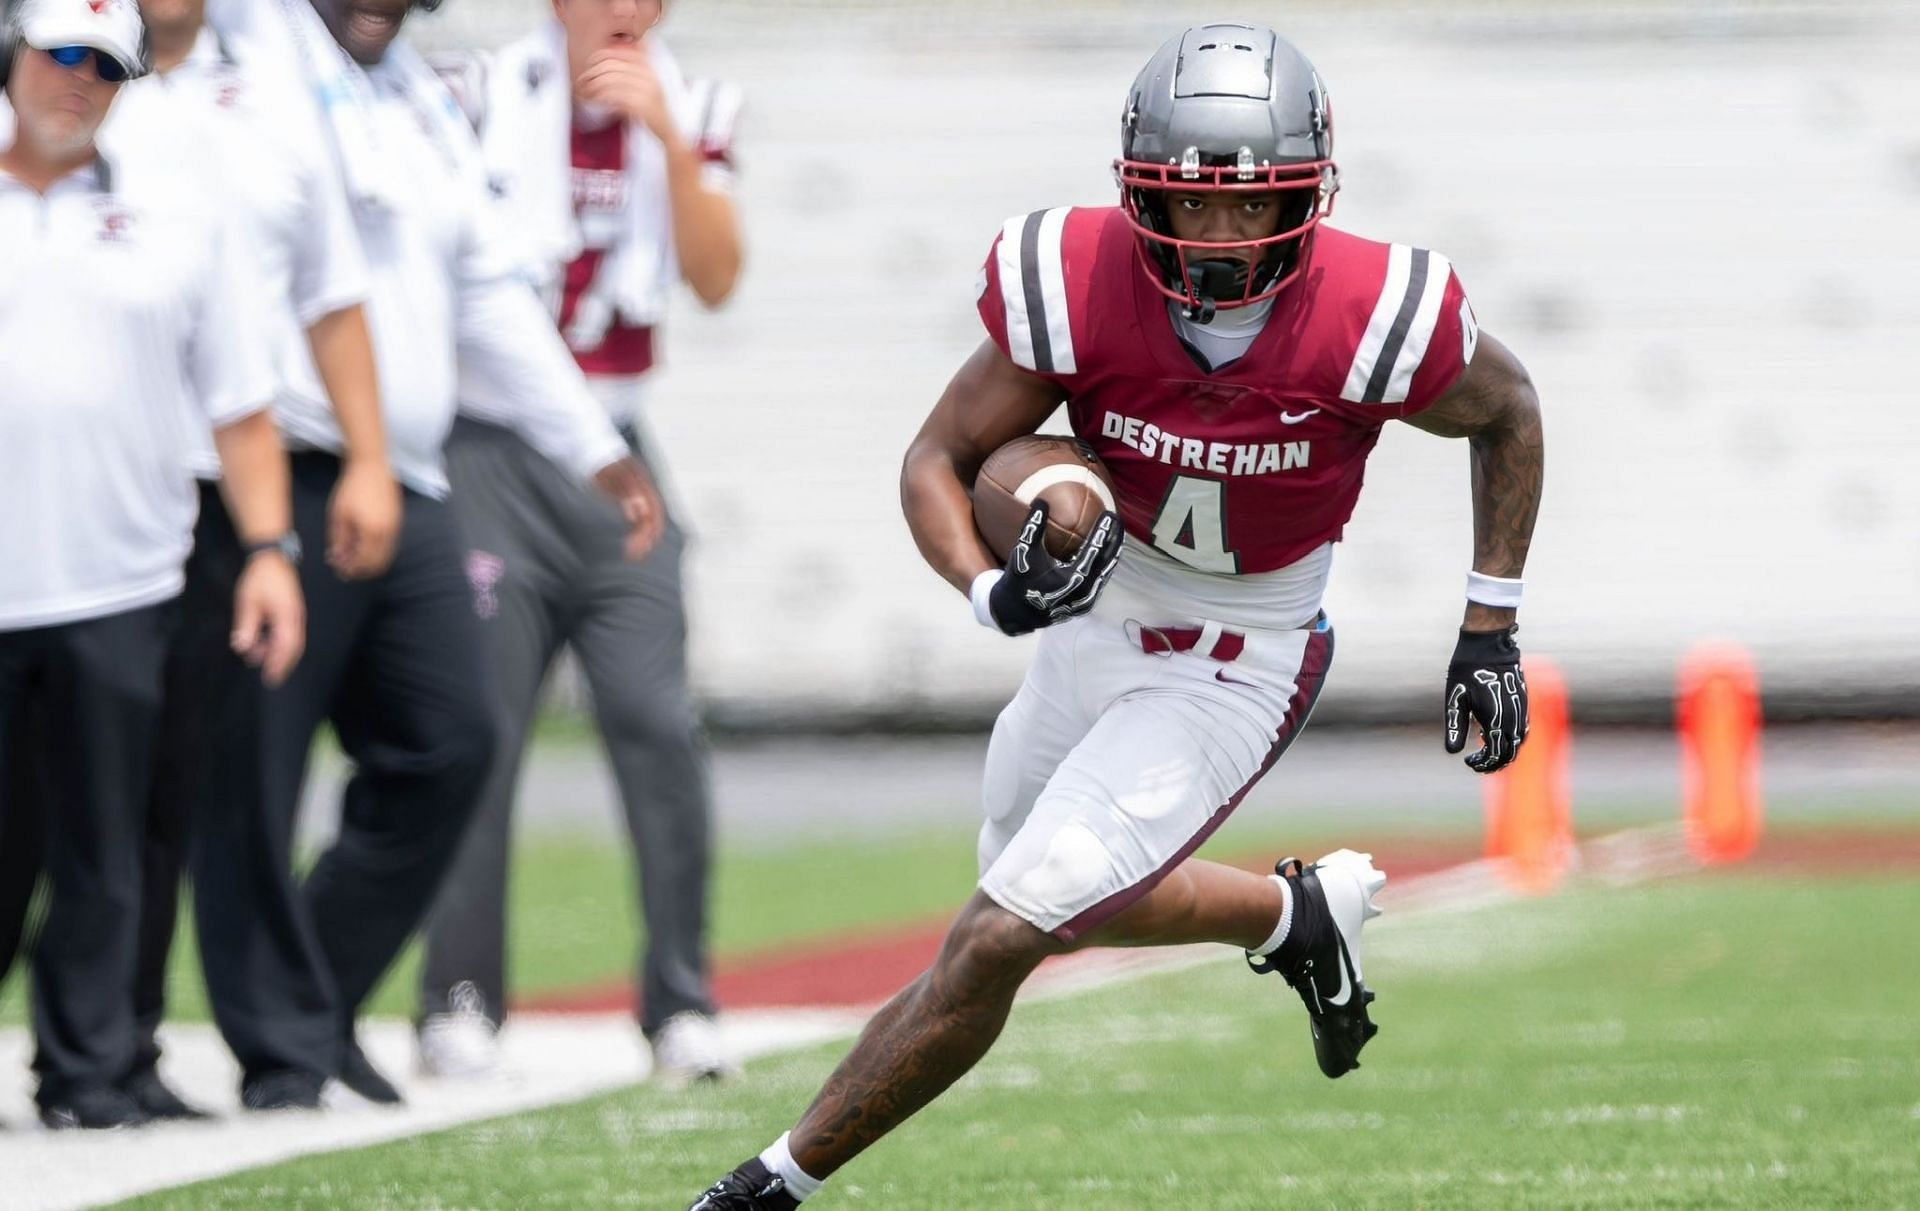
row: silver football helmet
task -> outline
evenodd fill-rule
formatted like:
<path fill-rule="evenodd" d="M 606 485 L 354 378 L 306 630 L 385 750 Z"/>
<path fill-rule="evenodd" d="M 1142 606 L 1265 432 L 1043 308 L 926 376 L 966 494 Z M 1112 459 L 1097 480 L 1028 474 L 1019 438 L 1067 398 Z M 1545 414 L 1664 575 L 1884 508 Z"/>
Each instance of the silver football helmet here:
<path fill-rule="evenodd" d="M 1143 269 L 1159 291 L 1184 305 L 1188 315 L 1205 323 L 1217 308 L 1243 307 L 1275 296 L 1300 273 L 1308 261 L 1314 229 L 1330 211 L 1338 185 L 1330 104 L 1325 86 L 1312 64 L 1294 47 L 1268 28 L 1237 24 L 1213 24 L 1193 27 L 1161 46 L 1132 84 L 1122 122 L 1122 152 L 1114 164 L 1124 207 L 1137 233 Z M 1169 195 L 1214 192 L 1272 195 L 1282 214 L 1276 234 L 1256 240 L 1223 244 L 1176 239 L 1169 218 Z"/>

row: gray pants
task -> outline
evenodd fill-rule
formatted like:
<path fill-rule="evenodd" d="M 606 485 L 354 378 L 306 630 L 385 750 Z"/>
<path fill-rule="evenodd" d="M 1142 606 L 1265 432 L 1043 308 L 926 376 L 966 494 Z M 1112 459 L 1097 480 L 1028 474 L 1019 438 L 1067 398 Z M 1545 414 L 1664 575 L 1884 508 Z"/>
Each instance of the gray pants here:
<path fill-rule="evenodd" d="M 468 569 L 499 691 L 500 747 L 467 838 L 429 919 L 421 1013 L 445 1012 L 455 985 L 471 981 L 493 1021 L 503 1020 L 506 1000 L 505 909 L 511 810 L 521 761 L 544 676 L 563 644 L 570 644 L 583 666 L 637 856 L 644 939 L 638 973 L 642 1028 L 650 1034 L 676 1012 L 712 1012 L 705 949 L 706 888 L 710 859 L 709 803 L 703 737 L 687 683 L 685 615 L 681 576 L 684 535 L 671 523 L 659 547 L 640 563 L 624 559 L 625 526 L 615 508 L 506 430 L 462 418 L 445 447 L 453 505 L 469 550 Z"/>

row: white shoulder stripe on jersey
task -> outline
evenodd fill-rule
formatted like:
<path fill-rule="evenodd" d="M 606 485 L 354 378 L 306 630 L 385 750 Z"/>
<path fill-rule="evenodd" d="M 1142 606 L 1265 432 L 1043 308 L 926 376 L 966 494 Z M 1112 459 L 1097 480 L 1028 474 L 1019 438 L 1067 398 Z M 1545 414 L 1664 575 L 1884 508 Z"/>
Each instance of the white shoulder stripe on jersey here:
<path fill-rule="evenodd" d="M 1449 259 L 1438 253 L 1429 252 L 1424 288 L 1381 399 L 1384 403 L 1404 403 L 1409 396 L 1412 380 L 1422 363 L 1436 326 L 1451 271 Z"/>
<path fill-rule="evenodd" d="M 1069 374 L 1077 371 L 1070 324 L 1062 252 L 1062 233 L 1069 208 L 1058 208 L 1009 219 L 1004 226 L 998 249 L 997 262 L 1011 356 L 1017 365 L 1036 372 Z"/>
<path fill-rule="evenodd" d="M 1053 371 L 1060 374 L 1074 374 L 1077 368 L 1071 330 L 1063 260 L 1063 231 L 1070 208 L 1056 208 L 1046 212 L 1040 224 L 1037 245 L 1037 267 L 1043 302 Z"/>
<path fill-rule="evenodd" d="M 1387 274 L 1367 326 L 1359 342 L 1341 393 L 1341 399 L 1351 402 L 1363 402 L 1368 384 L 1406 292 L 1412 251 L 1408 246 L 1393 243 L 1390 247 Z"/>
<path fill-rule="evenodd" d="M 1027 215 L 1006 220 L 997 248 L 997 265 L 1010 357 L 1022 369 L 1033 370 L 1035 366 L 1031 329 L 1028 316 L 1026 295 L 1020 268 L 1020 249 Z"/>
<path fill-rule="evenodd" d="M 1426 250 L 1391 244 L 1386 278 L 1366 328 L 1358 344 L 1340 397 L 1352 403 L 1404 403 L 1434 330 L 1451 268 L 1446 258 Z"/>

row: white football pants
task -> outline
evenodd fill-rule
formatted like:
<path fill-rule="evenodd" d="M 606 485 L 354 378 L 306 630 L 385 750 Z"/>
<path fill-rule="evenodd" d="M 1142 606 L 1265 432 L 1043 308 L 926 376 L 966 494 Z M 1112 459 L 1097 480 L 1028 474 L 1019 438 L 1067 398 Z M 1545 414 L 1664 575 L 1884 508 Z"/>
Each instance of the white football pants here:
<path fill-rule="evenodd" d="M 997 718 L 982 784 L 985 819 L 979 841 L 980 886 L 996 903 L 1067 942 L 1092 930 L 1144 896 L 1215 831 L 1305 724 L 1331 661 L 1334 634 L 1324 618 L 1309 629 L 1239 631 L 1245 647 L 1230 661 L 1209 654 L 1221 651 L 1215 624 L 1153 617 L 1150 605 L 1110 589 L 1090 615 L 1047 629 L 1020 691 Z M 1143 651 L 1142 632 L 1175 627 L 1203 629 L 1203 638 L 1190 652 Z"/>

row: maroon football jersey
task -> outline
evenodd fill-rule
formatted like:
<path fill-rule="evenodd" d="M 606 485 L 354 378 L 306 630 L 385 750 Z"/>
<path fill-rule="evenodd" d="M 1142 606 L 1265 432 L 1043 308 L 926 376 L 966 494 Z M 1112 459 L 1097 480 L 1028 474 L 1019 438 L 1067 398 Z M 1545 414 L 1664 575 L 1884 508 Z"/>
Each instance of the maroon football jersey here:
<path fill-rule="evenodd" d="M 1365 463 L 1385 422 L 1426 409 L 1452 385 L 1472 358 L 1478 331 L 1462 287 L 1445 257 L 1423 249 L 1373 242 L 1322 225 L 1316 232 L 1307 271 L 1275 299 L 1273 313 L 1243 357 L 1209 373 L 1183 345 L 1163 297 L 1144 276 L 1131 227 L 1119 208 L 1059 208 L 1010 219 L 987 259 L 978 308 L 992 339 L 1017 364 L 1066 390 L 1071 424 L 1114 474 L 1124 526 L 1133 538 L 1199 570 L 1223 574 L 1262 573 L 1286 566 L 1341 535 L 1358 499 Z"/>

